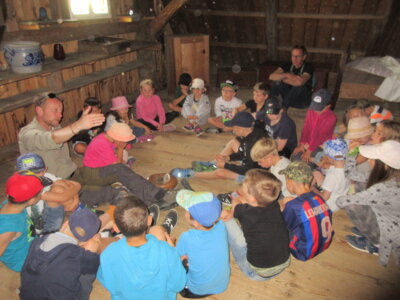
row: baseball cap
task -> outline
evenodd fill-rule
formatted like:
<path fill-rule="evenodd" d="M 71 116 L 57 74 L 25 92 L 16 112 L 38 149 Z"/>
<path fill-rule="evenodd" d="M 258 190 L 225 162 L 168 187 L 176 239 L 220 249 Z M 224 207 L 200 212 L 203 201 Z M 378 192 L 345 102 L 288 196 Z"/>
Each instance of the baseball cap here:
<path fill-rule="evenodd" d="M 131 128 L 127 124 L 118 122 L 114 122 L 111 126 L 106 132 L 111 138 L 117 141 L 124 142 L 128 142 L 134 139 L 135 139 L 135 135 L 133 133 Z"/>
<path fill-rule="evenodd" d="M 313 178 L 312 171 L 310 167 L 306 162 L 302 161 L 295 161 L 291 163 L 283 170 L 279 171 L 280 176 L 281 175 L 285 175 L 287 178 L 300 183 L 309 183 L 311 182 Z"/>
<path fill-rule="evenodd" d="M 176 202 L 182 207 L 190 213 L 193 218 L 202 225 L 208 227 L 213 225 L 215 221 L 219 218 L 221 211 L 221 204 L 216 197 L 210 192 L 197 192 L 183 189 L 178 192 L 176 198 Z"/>
<path fill-rule="evenodd" d="M 348 146 L 345 140 L 340 138 L 330 140 L 326 141 L 323 145 L 324 154 L 328 156 L 330 158 L 334 160 L 345 160 L 348 150 Z"/>
<path fill-rule="evenodd" d="M 18 172 L 29 170 L 35 173 L 43 172 L 46 168 L 43 158 L 39 155 L 34 153 L 27 153 L 20 155 L 17 159 L 16 164 L 16 168 Z"/>
<path fill-rule="evenodd" d="M 282 104 L 279 98 L 275 96 L 270 96 L 267 100 L 265 104 L 265 114 L 279 114 L 279 113 L 282 108 Z"/>
<path fill-rule="evenodd" d="M 315 91 L 312 96 L 312 100 L 310 105 L 309 108 L 316 111 L 321 111 L 330 103 L 332 94 L 327 90 L 325 89 L 320 89 L 316 91 Z"/>
<path fill-rule="evenodd" d="M 231 80 L 226 80 L 226 81 L 220 84 L 220 86 L 221 88 L 226 87 L 232 88 L 235 92 L 238 90 L 238 86 Z"/>
<path fill-rule="evenodd" d="M 71 215 L 69 219 L 69 225 L 70 229 L 73 234 L 78 240 L 83 242 L 87 241 L 95 235 L 99 231 L 101 223 L 99 219 L 94 212 L 87 208 L 82 208 L 74 211 Z"/>
<path fill-rule="evenodd" d="M 365 145 L 359 146 L 359 150 L 361 155 L 367 158 L 372 159 L 378 159 L 387 165 L 395 169 L 400 169 L 400 143 L 392 140 L 388 140 L 381 143 L 382 144 L 369 145 Z"/>
<path fill-rule="evenodd" d="M 45 181 L 43 177 L 35 176 L 32 172 L 32 175 L 23 175 L 16 172 L 7 180 L 6 185 L 6 195 L 13 197 L 13 202 L 20 203 L 26 202 L 32 198 L 36 195 L 46 186 L 50 185 L 52 182 L 48 177 Z"/>
<path fill-rule="evenodd" d="M 234 116 L 233 119 L 225 122 L 224 125 L 228 127 L 238 126 L 240 127 L 249 128 L 253 127 L 255 121 L 252 115 L 249 113 L 245 111 L 241 111 Z"/>

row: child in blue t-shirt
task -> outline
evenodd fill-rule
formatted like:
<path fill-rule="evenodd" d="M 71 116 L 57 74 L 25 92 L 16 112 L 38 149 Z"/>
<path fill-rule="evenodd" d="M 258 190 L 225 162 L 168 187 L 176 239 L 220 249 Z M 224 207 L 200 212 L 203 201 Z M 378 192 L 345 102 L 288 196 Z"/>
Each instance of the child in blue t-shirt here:
<path fill-rule="evenodd" d="M 119 201 L 114 211 L 115 231 L 122 233 L 124 237 L 118 241 L 110 244 L 102 253 L 100 257 L 100 266 L 96 277 L 111 295 L 111 299 L 162 299 L 169 300 L 176 299 L 176 294 L 183 289 L 186 282 L 186 273 L 178 254 L 169 235 L 177 222 L 177 213 L 173 209 L 168 213 L 164 222 L 161 226 L 150 226 L 153 220 L 145 203 L 136 196 L 130 195 Z"/>
<path fill-rule="evenodd" d="M 322 197 L 311 191 L 311 183 L 313 179 L 312 170 L 306 162 L 302 161 L 295 161 L 288 165 L 285 169 L 280 171 L 279 174 L 285 175 L 287 188 L 290 193 L 298 195 L 296 198 L 290 197 L 283 198 L 280 204 L 285 222 L 289 231 L 290 237 L 290 250 L 293 256 L 300 260 L 305 261 L 314 257 L 325 250 L 330 246 L 334 232 L 332 228 L 332 212 Z"/>
<path fill-rule="evenodd" d="M 6 266 L 13 271 L 20 272 L 28 253 L 31 240 L 29 230 L 29 218 L 27 215 L 26 208 L 37 203 L 39 201 L 42 189 L 46 183 L 39 177 L 15 173 L 6 181 L 6 188 L 7 200 L 0 204 L 0 260 Z"/>
<path fill-rule="evenodd" d="M 200 298 L 224 292 L 227 288 L 229 281 L 230 274 L 229 257 L 229 251 L 227 233 L 224 222 L 218 220 L 221 212 L 221 205 L 217 198 L 210 192 L 196 192 L 188 190 L 182 190 L 178 192 L 176 199 L 177 203 L 186 210 L 185 216 L 187 221 L 193 228 L 186 232 L 182 233 L 176 247 L 183 263 L 188 265 L 187 275 L 188 277 L 185 288 L 180 292 L 181 296 L 189 298 Z"/>

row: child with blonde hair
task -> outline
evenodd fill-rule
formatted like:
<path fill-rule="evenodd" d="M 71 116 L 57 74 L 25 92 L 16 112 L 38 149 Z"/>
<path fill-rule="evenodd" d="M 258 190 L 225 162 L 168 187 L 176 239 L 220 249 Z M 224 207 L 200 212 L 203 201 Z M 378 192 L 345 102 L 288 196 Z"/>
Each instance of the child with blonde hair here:
<path fill-rule="evenodd" d="M 274 175 L 265 170 L 258 169 L 254 169 L 247 172 L 242 185 L 243 194 L 233 200 L 232 210 L 222 212 L 221 217 L 227 227 L 229 244 L 236 263 L 244 274 L 251 279 L 260 281 L 269 280 L 281 273 L 290 263 L 289 240 L 288 232 L 278 204 L 277 199 L 280 193 L 281 183 Z M 239 225 L 233 217 L 237 219 L 241 224 Z"/>
<path fill-rule="evenodd" d="M 175 130 L 175 126 L 171 124 L 166 126 L 166 120 L 165 111 L 159 96 L 154 94 L 153 80 L 149 79 L 145 79 L 140 82 L 140 91 L 141 93 L 136 100 L 136 115 L 137 121 L 147 126 L 152 130 L 161 131 L 170 131 Z"/>
<path fill-rule="evenodd" d="M 205 85 L 203 80 L 199 78 L 194 78 L 190 88 L 193 93 L 187 96 L 181 111 L 182 115 L 187 121 L 183 128 L 187 131 L 194 131 L 197 136 L 203 135 L 203 130 L 201 126 L 206 124 L 210 115 L 211 107 L 210 102 L 208 96 L 204 94 L 206 90 Z"/>

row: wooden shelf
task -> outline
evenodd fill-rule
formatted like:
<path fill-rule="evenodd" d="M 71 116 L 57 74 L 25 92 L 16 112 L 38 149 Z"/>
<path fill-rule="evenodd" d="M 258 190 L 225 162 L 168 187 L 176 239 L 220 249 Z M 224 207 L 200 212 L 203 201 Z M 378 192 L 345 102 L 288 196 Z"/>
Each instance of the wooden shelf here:
<path fill-rule="evenodd" d="M 99 52 L 79 52 L 67 54 L 65 60 L 60 61 L 55 59 L 51 57 L 45 59 L 43 69 L 41 72 L 25 74 L 19 74 L 15 73 L 10 70 L 0 72 L 0 85 L 11 83 L 17 81 L 39 76 L 46 76 L 50 73 L 73 67 L 79 65 L 85 64 L 89 64 L 96 60 L 108 58 L 131 52 L 133 52 L 153 47 L 158 47 L 159 44 L 155 42 L 141 41 L 137 40 L 129 47 L 131 51 L 120 51 L 110 54 L 103 53 Z M 1 104 L 2 99 L 0 99 Z"/>
<path fill-rule="evenodd" d="M 0 99 L 0 114 L 28 105 L 33 103 L 33 100 L 36 95 L 41 94 L 48 92 L 53 92 L 57 94 L 61 94 L 71 90 L 76 89 L 107 78 L 126 72 L 143 67 L 144 63 L 137 60 L 130 63 L 126 63 L 113 67 L 88 74 L 65 82 L 62 88 L 56 90 L 48 88 L 50 87 L 36 89 L 31 91 L 3 99 Z"/>

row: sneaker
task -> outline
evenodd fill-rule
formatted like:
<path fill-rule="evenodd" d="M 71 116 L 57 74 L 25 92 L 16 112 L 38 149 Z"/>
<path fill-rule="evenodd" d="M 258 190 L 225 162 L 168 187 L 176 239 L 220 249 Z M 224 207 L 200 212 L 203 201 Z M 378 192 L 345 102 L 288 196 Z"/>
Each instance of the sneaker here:
<path fill-rule="evenodd" d="M 182 189 L 192 190 L 193 192 L 193 189 L 190 185 L 188 181 L 184 178 L 183 179 L 179 179 L 177 184 L 174 188 L 173 190 L 177 190 L 178 191 Z"/>
<path fill-rule="evenodd" d="M 138 137 L 137 139 L 137 143 L 141 143 L 148 142 L 152 141 L 154 139 L 154 135 L 150 134 L 146 135 L 143 135 Z"/>
<path fill-rule="evenodd" d="M 175 125 L 170 123 L 171 124 L 164 124 L 163 128 L 163 132 L 171 132 L 176 130 L 176 126 Z"/>
<path fill-rule="evenodd" d="M 175 168 L 169 172 L 169 173 L 177 178 L 190 178 L 194 176 L 195 174 L 194 170 L 193 170 L 189 168 L 183 169 L 185 168 Z"/>
<path fill-rule="evenodd" d="M 153 217 L 152 218 L 152 225 L 155 225 L 157 223 L 159 216 L 160 209 L 158 205 L 157 204 L 153 204 L 148 208 L 149 210 L 149 216 Z"/>
<path fill-rule="evenodd" d="M 368 253 L 375 255 L 379 255 L 379 248 L 371 243 L 364 237 L 348 235 L 345 238 L 347 243 L 353 248 L 363 252 Z"/>
<path fill-rule="evenodd" d="M 187 123 L 187 124 L 183 126 L 183 129 L 187 131 L 193 131 L 194 130 L 194 126 L 190 123 Z"/>
<path fill-rule="evenodd" d="M 205 132 L 198 126 L 197 125 L 194 129 L 196 136 L 199 136 L 203 134 Z"/>
<path fill-rule="evenodd" d="M 208 172 L 216 170 L 217 168 L 214 162 L 202 161 L 192 161 L 192 169 L 196 172 Z"/>
<path fill-rule="evenodd" d="M 220 128 L 210 127 L 211 128 L 207 128 L 205 131 L 206 133 L 219 134 L 223 132 L 224 131 Z"/>
<path fill-rule="evenodd" d="M 357 227 L 353 227 L 349 230 L 355 235 L 361 237 L 363 237 L 363 235 L 359 230 Z"/>
<path fill-rule="evenodd" d="M 176 203 L 176 197 L 177 191 L 175 190 L 167 190 L 164 195 L 163 198 L 156 204 L 158 205 L 160 210 L 167 210 L 175 207 L 179 204 Z"/>
<path fill-rule="evenodd" d="M 169 210 L 166 216 L 164 222 L 160 225 L 163 226 L 166 230 L 169 235 L 170 234 L 177 224 L 178 219 L 178 215 L 176 211 L 177 210 Z"/>
<path fill-rule="evenodd" d="M 136 160 L 137 159 L 131 156 L 129 156 L 126 163 L 131 169 L 134 164 Z"/>
<path fill-rule="evenodd" d="M 219 194 L 217 195 L 217 199 L 223 204 L 227 206 L 232 206 L 232 200 L 231 193 L 225 193 L 223 194 Z"/>

